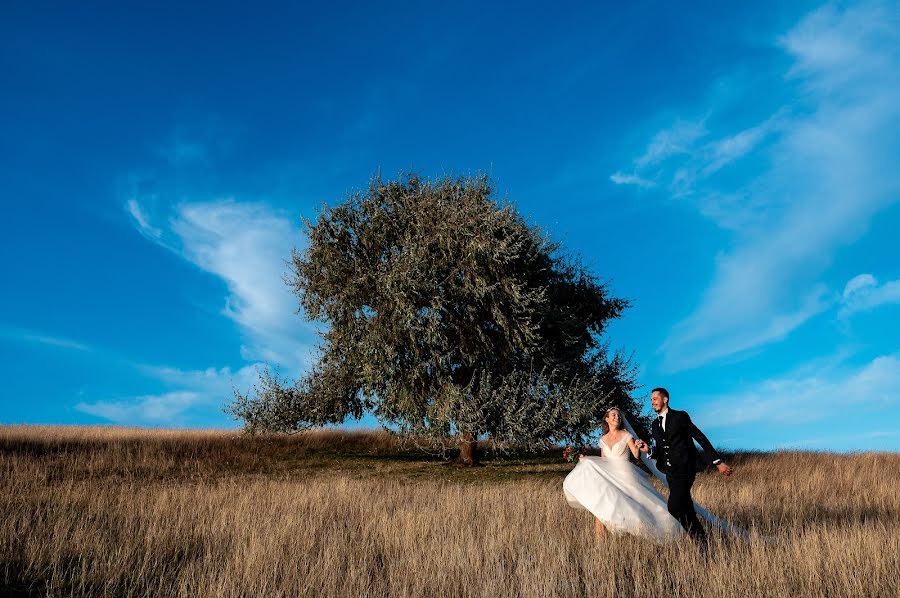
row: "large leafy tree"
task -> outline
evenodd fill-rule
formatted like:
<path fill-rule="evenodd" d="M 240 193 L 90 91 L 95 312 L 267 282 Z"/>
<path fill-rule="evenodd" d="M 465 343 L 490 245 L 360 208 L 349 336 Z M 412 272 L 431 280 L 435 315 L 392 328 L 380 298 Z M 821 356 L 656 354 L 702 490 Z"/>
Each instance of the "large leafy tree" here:
<path fill-rule="evenodd" d="M 603 337 L 608 321 L 620 317 L 629 301 L 611 296 L 608 288 L 578 262 L 562 254 L 560 246 L 520 216 L 511 203 L 499 201 L 487 177 L 451 178 L 430 181 L 411 174 L 394 182 L 375 177 L 366 190 L 349 195 L 340 205 L 324 209 L 315 222 L 305 221 L 309 244 L 293 253 L 289 281 L 309 319 L 324 323 L 319 362 L 302 379 L 291 382 L 264 370 L 257 386 L 247 396 L 237 392 L 229 410 L 254 431 L 296 431 L 372 412 L 383 424 L 405 433 L 458 437 L 462 464 L 476 463 L 475 442 L 483 434 L 500 441 L 531 445 L 559 441 L 579 441 L 598 428 L 603 411 L 613 404 L 636 416 L 634 369 L 622 353 L 611 353 Z"/>

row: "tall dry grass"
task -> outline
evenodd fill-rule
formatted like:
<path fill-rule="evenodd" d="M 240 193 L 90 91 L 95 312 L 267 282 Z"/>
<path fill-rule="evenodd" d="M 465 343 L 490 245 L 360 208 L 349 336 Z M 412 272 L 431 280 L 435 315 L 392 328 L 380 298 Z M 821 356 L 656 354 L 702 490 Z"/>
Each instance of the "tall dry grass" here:
<path fill-rule="evenodd" d="M 225 432 L 177 432 L 90 428 L 4 427 L 0 431 L 0 575 L 6 594 L 108 596 L 547 596 L 894 596 L 900 583 L 900 454 L 837 455 L 804 453 L 735 455 L 736 477 L 702 475 L 695 486 L 696 499 L 718 514 L 775 539 L 739 541 L 715 535 L 708 559 L 687 542 L 660 547 L 629 536 L 595 538 L 589 513 L 568 508 L 561 493 L 561 480 L 571 466 L 543 459 L 492 461 L 478 470 L 459 470 L 417 455 L 383 433 L 320 432 L 280 438 L 249 438 Z"/>

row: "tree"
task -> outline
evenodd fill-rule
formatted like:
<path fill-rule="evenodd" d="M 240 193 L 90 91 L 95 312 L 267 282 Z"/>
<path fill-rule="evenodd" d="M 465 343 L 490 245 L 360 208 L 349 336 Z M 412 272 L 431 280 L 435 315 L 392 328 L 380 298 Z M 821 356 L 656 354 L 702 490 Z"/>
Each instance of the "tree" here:
<path fill-rule="evenodd" d="M 561 441 L 579 442 L 598 427 L 605 408 L 614 405 L 635 416 L 640 411 L 631 393 L 636 387 L 633 367 L 620 351 L 612 354 L 602 336 L 609 321 L 619 317 L 630 302 L 610 295 L 608 288 L 577 261 L 561 254 L 561 246 L 520 216 L 511 203 L 497 200 L 486 176 L 427 180 L 410 174 L 394 182 L 375 177 L 366 190 L 351 194 L 338 206 L 323 209 L 316 222 L 304 221 L 308 237 L 306 249 L 293 251 L 289 282 L 308 318 L 325 324 L 318 362 L 307 375 L 292 383 L 265 370 L 251 394 L 237 392 L 229 410 L 252 431 L 297 431 L 372 412 L 383 424 L 404 433 L 458 438 L 461 464 L 477 464 L 476 439 L 485 436 L 504 442 L 533 445 Z"/>

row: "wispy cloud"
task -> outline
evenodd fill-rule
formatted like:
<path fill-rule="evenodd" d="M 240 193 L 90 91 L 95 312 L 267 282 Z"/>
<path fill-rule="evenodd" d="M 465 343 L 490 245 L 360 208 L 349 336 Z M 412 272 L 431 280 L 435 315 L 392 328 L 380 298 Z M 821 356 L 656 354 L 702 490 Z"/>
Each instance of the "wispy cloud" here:
<path fill-rule="evenodd" d="M 181 370 L 177 368 L 145 365 L 139 367 L 144 373 L 170 389 L 160 393 L 88 402 L 82 401 L 75 405 L 76 410 L 117 424 L 128 425 L 150 425 L 181 426 L 194 424 L 198 421 L 209 421 L 210 411 L 219 412 L 232 396 L 232 387 L 246 392 L 256 381 L 256 371 L 260 364 L 251 364 L 233 372 L 230 368 L 198 370 Z"/>
<path fill-rule="evenodd" d="M 226 367 L 200 370 L 185 370 L 173 367 L 134 363 L 111 351 L 66 338 L 14 327 L 0 326 L 0 338 L 19 342 L 90 353 L 109 362 L 109 367 L 135 369 L 151 380 L 153 385 L 164 388 L 162 392 L 78 402 L 73 408 L 79 411 L 119 425 L 153 425 L 178 426 L 203 424 L 210 421 L 210 414 L 217 414 L 222 421 L 222 408 L 232 397 L 234 388 L 246 393 L 257 381 L 257 371 L 265 365 L 257 362 L 249 364 L 236 370 Z"/>
<path fill-rule="evenodd" d="M 100 401 L 92 403 L 79 402 L 75 407 L 78 411 L 101 418 L 110 422 L 123 425 L 160 425 L 175 426 L 183 424 L 182 415 L 189 409 L 206 402 L 206 397 L 195 392 L 170 392 L 162 394 L 140 396 L 130 400 L 112 401 Z"/>
<path fill-rule="evenodd" d="M 136 226 L 149 238 L 205 271 L 222 279 L 228 290 L 221 313 L 237 324 L 244 335 L 245 343 L 241 348 L 241 354 L 246 360 L 271 362 L 283 366 L 293 373 L 301 372 L 310 366 L 315 347 L 315 328 L 298 314 L 299 302 L 285 282 L 291 250 L 303 239 L 299 227 L 284 213 L 262 202 L 239 202 L 232 198 L 212 201 L 182 203 L 175 206 L 164 230 L 155 236 L 146 235 L 143 222 L 135 217 Z M 143 213 L 137 200 L 129 200 L 137 214 Z"/>
<path fill-rule="evenodd" d="M 161 366 L 144 364 L 137 366 L 144 374 L 173 387 L 205 394 L 231 394 L 232 385 L 245 392 L 257 379 L 256 370 L 263 365 L 259 363 L 253 363 L 234 371 L 230 368 L 208 368 L 201 370 L 185 370 L 169 366 Z"/>
<path fill-rule="evenodd" d="M 705 407 L 694 416 L 706 428 L 728 427 L 764 423 L 768 426 L 789 427 L 833 418 L 840 411 L 845 425 L 851 420 L 856 423 L 857 418 L 865 419 L 865 411 L 872 409 L 880 411 L 892 406 L 900 407 L 900 354 L 882 355 L 861 366 L 849 369 L 839 363 L 824 367 L 803 368 L 779 378 L 775 378 L 724 397 L 708 397 L 702 401 Z"/>
<path fill-rule="evenodd" d="M 19 342 L 38 344 L 53 347 L 74 350 L 84 352 L 92 352 L 93 348 L 84 343 L 64 337 L 18 328 L 0 326 L 0 337 Z"/>
<path fill-rule="evenodd" d="M 656 133 L 651 140 L 645 152 L 634 161 L 636 167 L 641 168 L 657 165 L 674 156 L 691 154 L 697 141 L 704 137 L 708 132 L 703 120 L 695 121 L 677 120 L 673 125 Z"/>
<path fill-rule="evenodd" d="M 701 149 L 698 164 L 700 170 L 697 177 L 705 179 L 730 164 L 746 156 L 768 139 L 770 135 L 777 133 L 779 129 L 785 122 L 785 110 L 780 110 L 763 122 L 733 134 L 714 140 Z"/>
<path fill-rule="evenodd" d="M 635 185 L 641 187 L 650 187 L 654 186 L 654 182 L 632 173 L 628 174 L 620 172 L 617 172 L 610 175 L 610 180 L 617 185 Z"/>
<path fill-rule="evenodd" d="M 305 369 L 309 364 L 315 330 L 297 314 L 299 303 L 284 281 L 292 248 L 303 238 L 298 228 L 286 215 L 262 203 L 239 203 L 233 200 L 180 204 L 171 223 L 171 230 L 180 239 L 183 256 L 192 263 L 224 280 L 229 291 L 222 313 L 238 324 L 245 333 L 248 342 L 241 348 L 244 359 L 270 361 L 294 369 Z"/>
<path fill-rule="evenodd" d="M 838 250 L 861 236 L 876 213 L 900 199 L 900 173 L 891 162 L 900 151 L 900 137 L 884 133 L 900 130 L 900 25 L 887 5 L 875 3 L 842 8 L 830 4 L 810 14 L 775 42 L 793 61 L 782 79 L 782 94 L 791 97 L 785 105 L 775 106 L 761 122 L 731 133 L 715 123 L 715 113 L 726 106 L 702 106 L 703 120 L 682 119 L 676 125 L 653 136 L 645 152 L 635 160 L 635 176 L 666 182 L 670 195 L 692 202 L 699 211 L 735 234 L 730 245 L 715 258 L 715 274 L 696 308 L 672 329 L 662 348 L 665 369 L 686 369 L 780 340 L 837 302 L 836 294 L 827 290 L 819 279 Z"/>
<path fill-rule="evenodd" d="M 149 219 L 138 202 L 136 198 L 129 198 L 126 203 L 126 208 L 140 232 L 152 240 L 159 240 L 161 237 L 161 230 L 151 224 Z"/>
<path fill-rule="evenodd" d="M 317 337 L 314 326 L 304 321 L 298 312 L 299 302 L 284 281 L 293 248 L 302 242 L 299 220 L 265 202 L 232 199 L 184 200 L 184 196 L 209 196 L 205 191 L 193 191 L 195 180 L 202 190 L 204 182 L 215 176 L 214 150 L 227 153 L 228 139 L 217 134 L 214 145 L 189 140 L 196 138 L 178 130 L 158 154 L 162 161 L 126 178 L 129 195 L 124 204 L 133 226 L 146 238 L 222 281 L 226 289 L 220 313 L 236 325 L 242 336 L 241 356 L 248 364 L 233 372 L 229 367 L 185 370 L 174 367 L 138 365 L 138 370 L 151 379 L 160 392 L 79 402 L 75 409 L 119 424 L 182 425 L 209 420 L 211 413 L 221 414 L 221 407 L 231 396 L 233 384 L 245 392 L 257 381 L 257 367 L 268 363 L 293 376 L 301 375 L 313 362 Z"/>
<path fill-rule="evenodd" d="M 846 283 L 842 297 L 842 305 L 838 314 L 838 318 L 846 318 L 855 313 L 869 311 L 883 305 L 900 304 L 900 280 L 895 280 L 880 284 L 872 274 L 859 274 Z"/>
<path fill-rule="evenodd" d="M 787 75 L 804 81 L 807 88 L 817 92 L 837 95 L 843 99 L 867 96 L 869 91 L 882 89 L 879 77 L 887 75 L 896 81 L 897 74 L 889 72 L 896 69 L 897 47 L 900 42 L 896 2 L 875 0 L 848 5 L 831 3 L 811 13 L 777 41 L 790 53 L 794 61 Z"/>

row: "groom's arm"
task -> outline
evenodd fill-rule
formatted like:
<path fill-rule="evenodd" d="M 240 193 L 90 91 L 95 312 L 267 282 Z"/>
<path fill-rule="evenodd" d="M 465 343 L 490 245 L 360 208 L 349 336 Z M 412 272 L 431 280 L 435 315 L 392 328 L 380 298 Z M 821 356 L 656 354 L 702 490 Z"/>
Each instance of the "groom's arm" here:
<path fill-rule="evenodd" d="M 690 433 L 691 437 L 697 441 L 703 449 L 705 453 L 715 466 L 723 461 L 706 436 L 692 421 L 689 415 L 685 414 L 687 426 Z"/>
<path fill-rule="evenodd" d="M 639 450 L 647 455 L 650 459 L 654 460 L 656 466 L 661 472 L 665 472 L 666 468 L 665 463 L 665 458 L 661 459 L 664 455 L 664 450 L 659 442 L 658 438 L 654 432 L 653 434 L 653 445 L 642 440 L 640 442 Z"/>
<path fill-rule="evenodd" d="M 643 440 L 639 438 L 634 442 L 639 451 L 645 454 L 649 458 L 654 459 L 655 457 L 654 452 L 650 444 Z"/>

